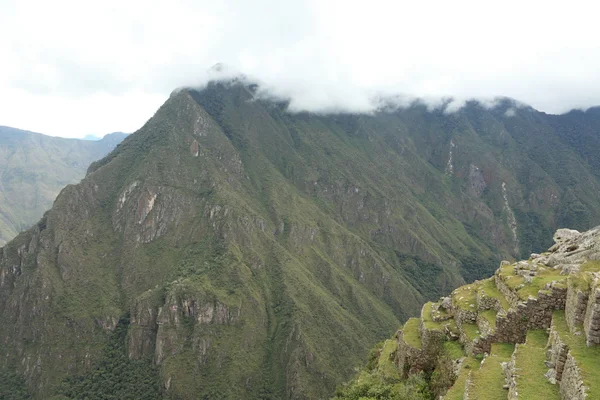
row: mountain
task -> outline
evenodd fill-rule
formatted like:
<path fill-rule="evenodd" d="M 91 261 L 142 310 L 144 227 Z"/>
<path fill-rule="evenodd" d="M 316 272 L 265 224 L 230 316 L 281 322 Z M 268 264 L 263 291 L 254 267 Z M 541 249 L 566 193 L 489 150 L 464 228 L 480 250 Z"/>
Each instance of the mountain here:
<path fill-rule="evenodd" d="M 600 130 L 594 112 L 552 117 L 506 99 L 489 108 L 473 101 L 454 114 L 417 104 L 403 109 L 390 108 L 369 115 L 288 113 L 285 103 L 257 98 L 254 85 L 210 83 L 204 90 L 177 90 L 140 130 L 127 138 L 105 158 L 93 163 L 81 183 L 67 186 L 39 223 L 4 246 L 0 268 L 0 355 L 7 388 L 26 387 L 34 398 L 260 399 L 326 399 L 340 383 L 352 376 L 374 343 L 391 335 L 401 323 L 418 313 L 424 302 L 448 293 L 460 285 L 491 274 L 500 262 L 549 247 L 556 227 L 589 228 L 600 219 L 599 178 L 593 167 L 598 160 L 590 150 Z"/>
<path fill-rule="evenodd" d="M 583 233 L 567 229 L 559 229 L 554 236 L 555 243 L 548 251 L 517 263 L 503 262 L 492 277 L 456 289 L 447 297 L 424 304 L 419 318 L 410 318 L 394 337 L 376 346 L 372 352 L 368 363 L 357 379 L 339 389 L 334 400 L 375 399 L 486 399 L 532 400 L 563 399 L 600 399 L 600 380 L 597 373 L 600 363 L 600 261 L 600 226 Z"/>
<path fill-rule="evenodd" d="M 66 139 L 0 126 L 0 244 L 4 244 L 20 232 L 33 226 L 51 206 L 58 193 L 65 185 L 79 182 L 91 162 L 103 157 L 121 142 L 126 135 L 121 133 L 110 134 L 95 143 L 76 139 Z"/>

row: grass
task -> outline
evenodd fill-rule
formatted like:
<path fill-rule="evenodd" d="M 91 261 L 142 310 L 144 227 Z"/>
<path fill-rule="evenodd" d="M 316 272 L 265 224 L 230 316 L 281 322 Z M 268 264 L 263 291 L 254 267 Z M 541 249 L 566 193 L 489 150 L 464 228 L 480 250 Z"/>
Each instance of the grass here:
<path fill-rule="evenodd" d="M 451 332 L 457 336 L 461 333 L 460 332 L 457 325 L 455 320 L 453 319 L 449 319 L 445 324 L 445 328 L 446 328 Z"/>
<path fill-rule="evenodd" d="M 485 359 L 478 370 L 474 371 L 471 376 L 471 380 L 469 388 L 469 398 L 485 400 L 505 400 L 507 397 L 507 392 L 503 387 L 505 382 L 503 371 L 500 364 L 509 360 L 515 347 L 510 344 L 492 344 L 491 355 Z"/>
<path fill-rule="evenodd" d="M 544 376 L 548 369 L 544 363 L 546 356 L 545 347 L 547 343 L 548 336 L 545 330 L 532 330 L 527 333 L 526 343 L 518 346 L 515 360 L 517 372 L 517 390 L 521 398 L 536 400 L 534 399 L 547 400 L 560 399 L 559 389 L 557 385 L 552 385 Z"/>
<path fill-rule="evenodd" d="M 443 324 L 438 322 L 433 321 L 432 316 L 432 310 L 433 302 L 426 302 L 422 309 L 421 315 L 425 328 L 429 330 L 443 330 Z M 441 314 L 443 312 L 439 311 L 437 312 Z"/>
<path fill-rule="evenodd" d="M 457 378 L 454 384 L 448 391 L 444 397 L 445 400 L 463 400 L 464 396 L 465 387 L 466 379 L 469 373 L 479 367 L 479 361 L 473 357 L 466 357 L 463 362 L 461 369 Z"/>
<path fill-rule="evenodd" d="M 592 261 L 588 261 L 581 265 L 580 270 L 580 272 L 600 272 L 600 260 L 590 260 Z"/>
<path fill-rule="evenodd" d="M 463 323 L 461 326 L 462 330 L 463 330 L 470 341 L 472 341 L 476 339 L 476 338 L 480 336 L 480 332 L 478 326 L 475 324 L 467 324 Z"/>
<path fill-rule="evenodd" d="M 460 308 L 464 310 L 476 311 L 476 293 L 478 288 L 478 284 L 471 284 L 469 285 L 465 285 L 457 289 L 452 292 L 452 302 L 455 307 Z"/>
<path fill-rule="evenodd" d="M 524 277 L 514 274 L 514 265 L 507 265 L 502 267 L 499 275 L 506 285 L 513 289 L 521 300 L 527 300 L 530 296 L 537 297 L 539 291 L 543 289 L 548 284 L 554 281 L 559 282 L 563 281 L 569 276 L 565 275 L 561 275 L 561 270 L 556 270 L 552 268 L 544 268 L 538 271 L 537 275 L 533 277 L 532 281 L 526 284 Z"/>
<path fill-rule="evenodd" d="M 454 360 L 459 359 L 465 356 L 464 350 L 461 344 L 457 341 L 447 341 L 443 343 L 443 345 L 444 349 L 450 358 Z"/>
<path fill-rule="evenodd" d="M 487 297 L 493 298 L 497 300 L 505 311 L 509 311 L 510 305 L 508 301 L 503 294 L 499 291 L 494 282 L 493 278 L 484 281 L 484 283 L 480 286 L 480 290 L 482 290 Z"/>
<path fill-rule="evenodd" d="M 420 318 L 410 318 L 404 325 L 403 333 L 404 341 L 410 346 L 418 349 L 422 349 L 422 345 L 419 330 Z"/>
<path fill-rule="evenodd" d="M 571 275 L 569 275 L 569 281 L 575 289 L 578 289 L 584 292 L 588 292 L 591 288 L 593 277 L 591 273 L 600 271 L 600 261 L 593 260 L 583 263 L 580 268 L 579 273 Z"/>
<path fill-rule="evenodd" d="M 553 315 L 553 323 L 561 338 L 568 346 L 572 355 L 575 359 L 578 366 L 580 368 L 584 384 L 587 388 L 588 398 L 592 399 L 596 399 L 600 398 L 600 374 L 597 372 L 600 371 L 600 346 L 595 346 L 587 347 L 586 342 L 585 335 L 574 335 L 570 333 L 566 321 L 564 311 L 555 311 Z"/>
<path fill-rule="evenodd" d="M 494 310 L 487 310 L 480 312 L 480 315 L 488 321 L 492 329 L 495 329 L 496 325 L 496 320 L 497 312 Z"/>
<path fill-rule="evenodd" d="M 396 351 L 398 347 L 396 340 L 386 340 L 381 350 L 380 356 L 378 362 L 378 370 L 381 375 L 386 379 L 400 379 L 400 372 L 394 363 L 393 359 Z"/>

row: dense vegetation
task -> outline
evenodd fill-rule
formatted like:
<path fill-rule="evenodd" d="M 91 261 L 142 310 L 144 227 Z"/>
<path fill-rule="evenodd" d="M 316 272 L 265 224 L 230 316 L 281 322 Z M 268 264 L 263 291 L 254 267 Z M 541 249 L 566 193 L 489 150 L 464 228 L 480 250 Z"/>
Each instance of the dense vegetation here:
<path fill-rule="evenodd" d="M 333 400 L 430 400 L 434 398 L 430 390 L 428 381 L 423 373 L 410 375 L 407 379 L 401 379 L 400 373 L 394 363 L 394 358 L 397 347 L 393 339 L 380 343 L 370 352 L 366 366 L 355 380 L 337 389 L 336 394 Z"/>
<path fill-rule="evenodd" d="M 124 317 L 119 322 L 107 342 L 102 358 L 96 362 L 92 370 L 84 375 L 67 377 L 59 389 L 60 395 L 53 398 L 53 400 L 68 399 L 103 400 L 124 400 L 133 399 L 156 400 L 162 399 L 161 393 L 159 389 L 159 382 L 157 368 L 152 365 L 151 359 L 131 360 L 127 355 L 126 342 L 127 332 L 129 325 L 129 317 Z"/>
<path fill-rule="evenodd" d="M 31 395 L 26 388 L 26 383 L 23 376 L 13 371 L 5 370 L 0 370 L 0 399 L 7 400 L 23 400 L 32 399 Z"/>

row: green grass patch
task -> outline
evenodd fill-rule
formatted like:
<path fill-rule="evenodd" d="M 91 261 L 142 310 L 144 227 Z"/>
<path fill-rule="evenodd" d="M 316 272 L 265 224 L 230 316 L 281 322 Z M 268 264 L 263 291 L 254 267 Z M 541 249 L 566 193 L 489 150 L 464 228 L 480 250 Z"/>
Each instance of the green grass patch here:
<path fill-rule="evenodd" d="M 568 276 L 569 284 L 576 290 L 580 290 L 583 292 L 588 292 L 590 291 L 593 278 L 592 274 L 588 273 L 581 273 Z"/>
<path fill-rule="evenodd" d="M 475 370 L 479 367 L 480 361 L 479 361 L 473 357 L 466 357 L 463 362 L 458 376 L 454 384 L 448 391 L 444 397 L 445 400 L 463 400 L 464 396 L 465 386 L 467 376 L 470 372 Z"/>
<path fill-rule="evenodd" d="M 472 341 L 476 339 L 476 338 L 480 336 L 480 332 L 478 326 L 475 324 L 467 324 L 463 323 L 461 326 L 462 330 L 463 330 L 470 341 Z"/>
<path fill-rule="evenodd" d="M 493 344 L 491 354 L 481 365 L 479 369 L 473 372 L 471 376 L 471 384 L 469 388 L 469 397 L 475 399 L 498 400 L 505 400 L 507 397 L 507 392 L 503 387 L 505 382 L 503 371 L 500 364 L 510 360 L 514 346 L 509 344 Z"/>
<path fill-rule="evenodd" d="M 496 286 L 493 277 L 484 281 L 484 283 L 480 286 L 480 290 L 484 292 L 485 296 L 496 299 L 500 304 L 505 311 L 506 311 L 510 308 L 510 304 L 503 294 L 500 292 Z"/>
<path fill-rule="evenodd" d="M 453 291 L 451 296 L 452 300 L 452 304 L 456 307 L 465 310 L 476 311 L 476 293 L 479 287 L 479 284 L 471 284 L 460 287 Z"/>
<path fill-rule="evenodd" d="M 457 336 L 460 335 L 460 332 L 457 325 L 455 320 L 453 319 L 449 319 L 444 325 L 444 327 L 450 331 L 452 333 Z"/>
<path fill-rule="evenodd" d="M 447 341 L 443 343 L 444 350 L 451 359 L 455 360 L 465 356 L 465 353 L 463 348 L 461 344 L 457 341 Z"/>
<path fill-rule="evenodd" d="M 550 283 L 554 281 L 560 282 L 566 279 L 568 275 L 561 275 L 560 272 L 562 271 L 550 268 L 546 268 L 543 270 L 539 271 L 537 275 L 534 277 L 530 283 L 526 283 L 523 287 L 517 290 L 517 293 L 521 299 L 526 300 L 530 296 L 537 297 L 538 292 L 544 288 L 546 284 Z"/>
<path fill-rule="evenodd" d="M 600 398 L 600 374 L 597 372 L 600 371 L 600 346 L 595 346 L 587 347 L 586 342 L 585 335 L 572 335 L 569 331 L 565 317 L 564 311 L 555 311 L 553 315 L 553 323 L 561 338 L 568 346 L 580 369 L 584 383 L 587 388 L 588 398 L 593 399 Z"/>
<path fill-rule="evenodd" d="M 410 318 L 404 326 L 403 333 L 404 340 L 409 346 L 420 349 L 422 348 L 422 345 L 419 330 L 420 318 Z"/>
<path fill-rule="evenodd" d="M 378 372 L 386 379 L 400 379 L 400 373 L 399 369 L 395 366 L 394 359 L 395 353 L 398 347 L 396 340 L 386 340 L 381 350 L 378 362 Z"/>
<path fill-rule="evenodd" d="M 580 272 L 600 272 L 600 260 L 590 260 L 592 261 L 588 261 L 581 265 L 580 270 Z"/>
<path fill-rule="evenodd" d="M 559 282 L 564 281 L 567 277 L 567 275 L 561 275 L 561 270 L 556 270 L 552 268 L 545 268 L 538 270 L 537 276 L 534 276 L 531 282 L 526 283 L 524 277 L 514 274 L 514 266 L 512 265 L 502 266 L 499 276 L 508 287 L 514 290 L 520 299 L 527 300 L 530 296 L 537 297 L 539 291 L 543 289 L 549 283 L 554 281 Z"/>
<path fill-rule="evenodd" d="M 545 347 L 547 343 L 548 337 L 545 330 L 532 330 L 527 333 L 526 343 L 518 346 L 516 357 L 515 365 L 518 374 L 517 379 L 517 388 L 520 398 L 536 400 L 534 399 L 547 400 L 560 399 L 559 389 L 557 385 L 552 385 L 544 376 L 548 369 L 544 363 L 546 356 Z"/>
<path fill-rule="evenodd" d="M 429 330 L 443 330 L 443 324 L 438 322 L 433 321 L 432 314 L 432 309 L 434 302 L 426 302 L 422 309 L 421 315 L 425 328 Z M 447 314 L 444 312 L 438 311 L 439 314 Z"/>
<path fill-rule="evenodd" d="M 509 358 L 511 357 L 514 350 L 514 344 L 506 343 L 493 343 L 491 346 L 491 354 L 502 358 Z"/>

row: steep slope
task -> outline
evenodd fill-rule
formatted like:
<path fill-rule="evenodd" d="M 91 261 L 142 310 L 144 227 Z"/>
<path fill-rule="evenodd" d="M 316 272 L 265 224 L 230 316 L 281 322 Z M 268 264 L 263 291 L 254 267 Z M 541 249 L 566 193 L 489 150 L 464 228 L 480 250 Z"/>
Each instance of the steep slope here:
<path fill-rule="evenodd" d="M 83 177 L 90 163 L 103 157 L 115 147 L 126 135 L 119 133 L 106 135 L 101 141 L 88 141 L 52 137 L 7 127 L 0 127 L 0 244 L 3 245 L 19 233 L 35 224 L 50 207 L 61 189 L 68 184 L 76 183 Z"/>
<path fill-rule="evenodd" d="M 36 399 L 60 394 L 72 398 L 99 398 L 119 385 L 121 396 L 137 397 L 135 377 L 160 383 L 161 396 L 176 399 L 217 398 L 324 398 L 353 373 L 373 343 L 390 335 L 404 319 L 416 314 L 425 300 L 436 298 L 463 283 L 491 272 L 501 257 L 508 258 L 551 240 L 550 232 L 561 220 L 585 213 L 584 226 L 599 214 L 600 203 L 593 198 L 599 182 L 576 150 L 564 144 L 544 115 L 526 107 L 507 114 L 511 101 L 489 110 L 472 103 L 459 113 L 429 112 L 423 105 L 369 115 L 287 114 L 284 104 L 256 99 L 250 87 L 212 83 L 206 89 L 176 91 L 148 123 L 105 158 L 91 165 L 83 182 L 65 187 L 41 222 L 4 246 L 0 271 L 0 364 L 6 371 L 22 373 Z M 128 376 L 112 369 L 120 360 L 128 360 Z M 545 159 L 551 154 L 563 157 L 560 170 Z M 578 206 L 560 214 L 567 199 Z"/>

